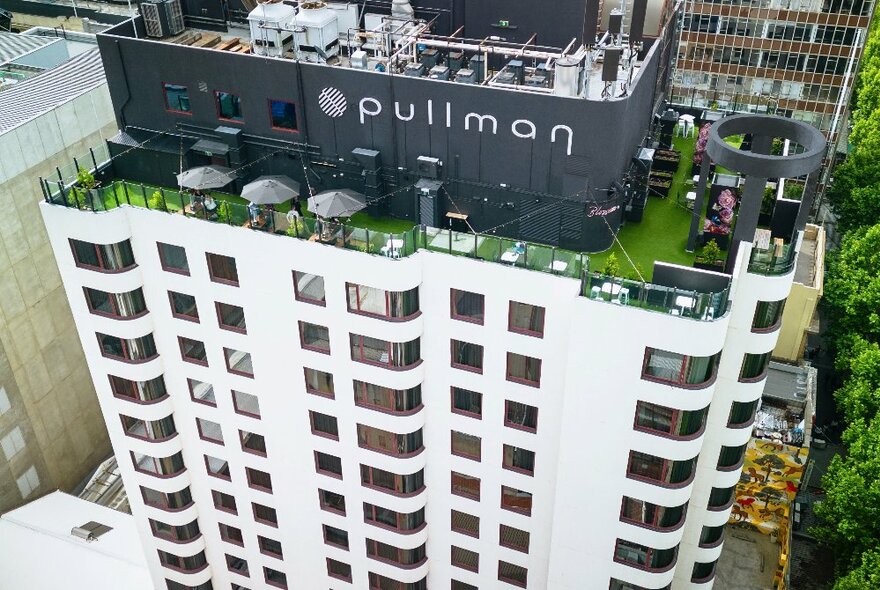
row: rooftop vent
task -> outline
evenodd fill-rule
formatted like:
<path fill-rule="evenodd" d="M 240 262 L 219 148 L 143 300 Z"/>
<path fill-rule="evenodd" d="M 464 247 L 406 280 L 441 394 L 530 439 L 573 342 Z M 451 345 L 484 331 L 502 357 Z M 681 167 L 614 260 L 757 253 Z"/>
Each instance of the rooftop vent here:
<path fill-rule="evenodd" d="M 71 530 L 71 535 L 75 537 L 83 539 L 89 542 L 97 540 L 101 536 L 113 529 L 106 525 L 92 521 L 91 521 L 79 527 L 73 527 Z"/>

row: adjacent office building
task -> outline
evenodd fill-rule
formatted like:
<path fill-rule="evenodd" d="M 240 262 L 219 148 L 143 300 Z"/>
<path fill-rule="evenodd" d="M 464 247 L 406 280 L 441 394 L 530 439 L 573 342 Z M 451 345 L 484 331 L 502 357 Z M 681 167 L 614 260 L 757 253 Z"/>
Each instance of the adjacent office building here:
<path fill-rule="evenodd" d="M 653 261 L 652 284 L 590 274 L 585 253 L 608 249 L 632 200 L 632 157 L 650 144 L 651 122 L 665 95 L 672 13 L 656 36 L 582 35 L 583 2 L 560 2 L 560 11 L 514 20 L 507 2 L 479 2 L 479 11 L 434 10 L 444 2 L 376 4 L 319 3 L 257 6 L 248 32 L 205 29 L 214 4 L 206 0 L 204 12 L 150 12 L 99 36 L 121 133 L 110 141 L 112 159 L 95 167 L 105 186 L 91 193 L 72 189 L 70 179 L 44 183 L 43 214 L 155 585 L 169 590 L 247 588 L 495 589 L 612 590 L 710 588 L 751 427 L 800 247 L 797 206 L 776 220 L 773 247 L 752 246 L 758 204 L 747 189 L 728 274 Z M 265 210 L 257 216 L 228 196 L 215 214 L 172 190 L 153 196 L 140 183 L 175 186 L 174 172 L 208 163 L 231 166 L 241 176 L 226 191 L 270 172 L 295 177 L 304 192 L 348 187 L 366 195 L 364 216 L 342 225 Z M 485 38 L 486 29 L 522 38 L 518 44 Z M 439 230 L 461 221 L 488 232 Z M 389 230 L 387 216 L 410 221 L 405 230 Z M 547 46 L 533 46 L 527 27 L 540 32 Z"/>

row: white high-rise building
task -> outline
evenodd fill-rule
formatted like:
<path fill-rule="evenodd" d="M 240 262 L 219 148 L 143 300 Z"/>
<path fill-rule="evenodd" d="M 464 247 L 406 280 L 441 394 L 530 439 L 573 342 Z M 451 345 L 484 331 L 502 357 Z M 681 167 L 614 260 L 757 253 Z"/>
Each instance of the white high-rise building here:
<path fill-rule="evenodd" d="M 795 265 L 756 263 L 766 253 L 742 242 L 731 277 L 703 272 L 702 276 L 721 285 L 714 293 L 684 292 L 656 285 L 580 277 L 580 259 L 555 260 L 546 267 L 528 256 L 533 246 L 514 242 L 499 263 L 453 254 L 480 248 L 484 237 L 416 227 L 399 242 L 382 236 L 375 254 L 127 205 L 99 213 L 43 203 L 45 221 L 157 589 L 487 589 L 516 587 L 559 590 L 711 588 L 746 444 Z M 798 243 L 784 246 L 786 261 L 794 260 Z"/>

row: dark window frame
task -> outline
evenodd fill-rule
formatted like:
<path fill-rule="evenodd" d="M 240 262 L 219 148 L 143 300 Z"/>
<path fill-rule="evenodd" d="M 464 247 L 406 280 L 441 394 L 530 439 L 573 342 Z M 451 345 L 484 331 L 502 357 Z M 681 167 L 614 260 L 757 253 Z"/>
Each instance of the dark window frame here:
<path fill-rule="evenodd" d="M 210 280 L 216 283 L 239 287 L 240 283 L 237 268 L 237 263 L 235 257 L 210 252 L 206 252 L 207 266 Z M 215 271 L 213 261 L 215 257 L 225 259 L 231 262 L 231 268 L 236 278 L 232 279 L 215 275 Z"/>
<path fill-rule="evenodd" d="M 299 109 L 296 103 L 292 101 L 279 99 L 267 98 L 267 105 L 270 127 L 273 131 L 280 131 L 286 133 L 300 133 L 299 128 Z M 286 105 L 290 105 L 294 107 L 294 112 L 293 117 L 294 123 L 294 127 L 290 128 L 286 127 L 280 127 L 275 125 L 275 117 L 273 111 L 273 103 L 282 103 Z"/>
<path fill-rule="evenodd" d="M 454 320 L 461 321 L 478 325 L 484 325 L 485 319 L 485 295 L 478 293 L 460 289 L 450 288 L 450 318 Z M 480 310 L 479 317 L 473 317 L 469 315 L 459 313 L 456 298 L 457 293 L 465 295 L 478 297 L 480 300 Z"/>

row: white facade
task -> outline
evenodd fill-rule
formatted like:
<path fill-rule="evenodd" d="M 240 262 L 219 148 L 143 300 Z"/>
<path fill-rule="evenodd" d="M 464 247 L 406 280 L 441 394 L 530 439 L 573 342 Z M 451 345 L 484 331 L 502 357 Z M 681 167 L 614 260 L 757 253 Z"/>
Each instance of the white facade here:
<path fill-rule="evenodd" d="M 793 274 L 771 277 L 746 272 L 750 245 L 741 245 L 728 313 L 716 321 L 703 321 L 581 297 L 579 280 L 424 250 L 398 260 L 128 206 L 98 214 L 44 204 L 43 213 L 157 589 L 168 579 L 188 587 L 265 588 L 263 567 L 285 573 L 289 588 L 368 588 L 369 572 L 419 588 L 448 589 L 453 579 L 480 589 L 517 587 L 499 580 L 499 561 L 526 568 L 528 589 L 576 590 L 609 588 L 612 578 L 627 583 L 613 588 L 711 588 L 713 579 L 692 583 L 693 564 L 716 561 L 722 546 L 699 547 L 703 527 L 726 524 L 730 503 L 708 510 L 710 489 L 735 486 L 740 466 L 717 470 L 720 448 L 746 444 L 751 424 L 727 427 L 732 402 L 758 401 L 764 382 L 739 382 L 744 353 L 767 354 L 775 346 L 776 332 L 752 332 L 757 302 L 785 299 Z M 715 378 L 692 389 L 643 379 L 647 347 L 700 358 L 722 353 Z M 419 288 L 419 313 L 399 322 L 349 312 L 346 282 L 398 292 Z M 705 426 L 691 436 L 677 438 L 633 429 L 639 400 L 678 410 L 707 410 Z M 420 363 L 395 370 L 351 360 L 350 333 L 400 344 L 420 339 Z M 75 265 L 68 238 L 106 245 L 129 240 L 136 265 L 119 273 L 100 272 Z M 352 379 L 400 390 L 421 386 L 422 409 L 401 415 L 355 405 Z M 693 476 L 673 487 L 627 476 L 631 450 L 675 462 L 698 458 Z M 148 312 L 126 320 L 89 313 L 83 286 L 115 294 L 142 288 Z M 423 432 L 424 450 L 401 458 L 358 446 L 357 424 L 397 433 Z M 685 520 L 663 530 L 621 520 L 623 496 L 671 508 L 688 504 Z M 130 339 L 152 334 L 159 355 L 142 363 L 123 362 L 102 355 L 95 333 Z M 424 470 L 424 489 L 404 497 L 361 485 L 361 464 L 404 476 Z M 147 405 L 113 396 L 107 374 L 141 382 L 162 376 L 169 396 Z M 658 550 L 678 547 L 677 559 L 662 568 L 640 568 L 615 559 L 616 539 Z M 407 514 L 424 508 L 426 526 L 404 533 L 365 522 L 363 502 Z M 510 300 L 545 308 L 543 337 L 511 332 L 507 327 Z M 126 436 L 119 415 L 154 421 L 173 415 L 176 435 L 158 442 Z M 367 557 L 367 538 L 405 550 L 426 544 L 427 560 L 405 567 Z M 181 451 L 186 469 L 163 479 L 135 470 L 128 451 L 164 458 Z M 451 318 L 450 288 L 484 295 L 484 321 L 480 324 Z M 189 486 L 194 504 L 173 512 L 145 505 L 137 486 L 173 493 Z M 508 352 L 541 360 L 539 388 L 506 379 Z M 457 368 L 450 364 L 452 339 L 484 346 L 482 374 Z M 324 277 L 325 306 L 295 299 L 293 270 Z M 201 535 L 190 542 L 175 543 L 153 536 L 147 517 L 175 526 L 197 520 Z M 239 286 L 211 281 L 205 252 L 235 257 Z M 535 433 L 504 425 L 506 400 L 538 408 Z M 302 348 L 298 325 L 300 320 L 329 328 L 330 355 Z M 452 413 L 450 387 L 483 393 L 481 418 Z M 204 550 L 208 566 L 186 574 L 160 565 L 157 548 L 184 558 Z M 157 241 L 186 248 L 189 275 L 162 270 Z M 504 444 L 534 452 L 534 476 L 502 467 Z M 246 335 L 218 327 L 215 301 L 244 308 Z M 333 374 L 335 400 L 306 392 L 303 367 Z M 171 316 L 168 290 L 195 296 L 199 323 Z M 480 461 L 451 454 L 452 430 L 480 437 Z M 533 494 L 530 515 L 502 508 L 502 485 Z M 481 479 L 479 501 L 451 493 L 452 471 Z M 251 354 L 254 378 L 228 372 L 223 347 Z M 309 410 L 337 418 L 338 440 L 311 433 Z M 205 343 L 207 366 L 182 361 L 179 336 Z M 527 553 L 499 544 L 501 524 L 530 533 Z M 258 397 L 261 418 L 238 414 L 232 405 L 231 389 Z M 451 530 L 451 509 L 479 518 L 479 538 Z M 241 451 L 238 429 L 265 436 L 267 457 Z M 315 450 L 341 458 L 342 479 L 316 472 Z M 217 407 L 192 401 L 187 378 L 212 384 Z M 453 546 L 479 553 L 478 572 L 450 564 Z M 318 489 L 344 495 L 346 515 L 320 509 Z M 220 423 L 225 445 L 201 439 L 195 419 Z M 348 531 L 348 551 L 324 542 L 322 524 Z M 249 487 L 245 467 L 271 474 L 272 493 Z M 206 474 L 205 454 L 228 462 L 231 481 Z M 251 502 L 276 509 L 278 528 L 254 521 Z M 235 496 L 237 515 L 215 509 L 211 490 Z M 327 557 L 351 566 L 351 583 L 328 576 Z M 244 546 L 220 540 L 219 523 L 241 529 Z M 227 570 L 225 554 L 248 561 L 250 578 Z M 258 535 L 281 543 L 283 560 L 260 551 Z"/>

